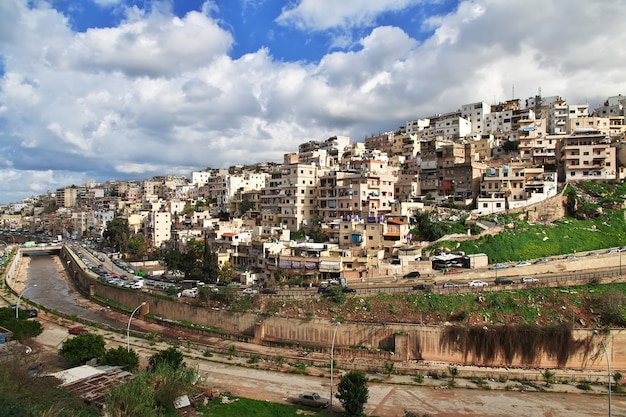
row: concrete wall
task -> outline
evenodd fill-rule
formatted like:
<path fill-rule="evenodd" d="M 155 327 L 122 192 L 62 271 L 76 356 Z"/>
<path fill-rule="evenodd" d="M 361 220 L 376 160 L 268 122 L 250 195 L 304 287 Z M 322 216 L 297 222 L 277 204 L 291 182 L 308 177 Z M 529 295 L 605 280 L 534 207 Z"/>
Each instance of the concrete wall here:
<path fill-rule="evenodd" d="M 126 311 L 131 311 L 143 302 L 148 304 L 139 311 L 142 316 L 148 314 L 165 319 L 161 324 L 172 326 L 178 326 L 171 321 L 180 321 L 219 328 L 224 336 L 253 342 L 258 344 L 288 346 L 321 351 L 329 351 L 336 324 L 323 320 L 315 319 L 307 320 L 295 319 L 250 313 L 236 313 L 225 311 L 217 311 L 188 304 L 176 299 L 166 299 L 141 291 L 130 290 L 104 284 L 96 280 L 92 273 L 84 270 L 77 259 L 64 250 L 61 256 L 68 268 L 68 273 L 88 296 L 98 297 L 126 307 Z M 336 329 L 335 348 L 338 355 L 368 357 L 374 360 L 389 360 L 403 362 L 422 360 L 474 365 L 524 367 L 520 357 L 515 357 L 509 365 L 499 354 L 492 363 L 485 363 L 471 355 L 467 355 L 441 342 L 447 326 L 431 326 L 412 324 L 384 324 L 345 322 Z M 605 369 L 606 364 L 599 338 L 587 329 L 573 330 L 573 338 L 581 344 L 581 349 L 571 356 L 565 367 L 577 369 Z M 613 369 L 626 369 L 626 330 L 611 330 L 605 341 Z M 543 353 L 533 367 L 557 368 L 557 359 Z M 185 326 L 179 328 L 198 333 L 202 331 Z"/>

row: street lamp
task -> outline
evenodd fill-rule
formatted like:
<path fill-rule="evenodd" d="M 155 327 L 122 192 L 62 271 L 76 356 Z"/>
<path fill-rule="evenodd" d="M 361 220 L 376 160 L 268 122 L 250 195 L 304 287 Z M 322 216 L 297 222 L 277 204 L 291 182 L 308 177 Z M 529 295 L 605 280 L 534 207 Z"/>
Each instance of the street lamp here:
<path fill-rule="evenodd" d="M 24 293 L 28 290 L 32 288 L 33 287 L 27 287 L 22 290 L 23 291 L 19 294 L 18 299 L 16 304 L 15 315 L 16 319 L 20 318 L 19 317 L 19 307 L 20 301 Z M 38 285 L 36 284 L 32 286 L 35 287 Z"/>
<path fill-rule="evenodd" d="M 341 322 L 337 322 L 333 333 L 331 348 L 330 363 L 330 408 L 332 411 L 333 397 L 333 380 L 334 358 L 334 347 L 337 330 Z"/>
<path fill-rule="evenodd" d="M 611 380 L 610 361 L 609 356 L 604 339 L 601 338 L 600 341 L 604 351 L 607 362 L 607 368 L 608 390 L 608 416 L 610 417 L 612 416 L 611 401 Z M 593 331 L 594 335 L 599 335 L 599 332 L 596 330 Z"/>
<path fill-rule="evenodd" d="M 141 304 L 134 309 L 130 315 L 127 328 L 127 352 L 130 352 L 130 327 L 133 316 L 138 310 L 146 304 L 146 302 L 142 302 Z"/>

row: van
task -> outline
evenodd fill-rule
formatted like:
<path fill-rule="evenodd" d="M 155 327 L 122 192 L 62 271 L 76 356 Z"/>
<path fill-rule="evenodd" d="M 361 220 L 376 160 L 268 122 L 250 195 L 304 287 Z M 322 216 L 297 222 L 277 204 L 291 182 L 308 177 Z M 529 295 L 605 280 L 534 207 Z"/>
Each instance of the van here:
<path fill-rule="evenodd" d="M 198 293 L 198 289 L 197 288 L 194 288 L 190 289 L 186 289 L 181 292 L 181 296 L 184 297 L 194 298 L 196 297 Z"/>

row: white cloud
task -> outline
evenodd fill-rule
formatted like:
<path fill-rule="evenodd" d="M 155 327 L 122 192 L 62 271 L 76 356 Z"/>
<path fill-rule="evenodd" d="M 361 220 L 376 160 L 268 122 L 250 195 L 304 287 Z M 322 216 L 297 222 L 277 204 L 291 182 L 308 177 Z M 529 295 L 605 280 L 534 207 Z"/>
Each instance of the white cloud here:
<path fill-rule="evenodd" d="M 570 103 L 597 102 L 626 91 L 623 69 L 626 64 L 626 54 L 616 46 L 626 44 L 626 34 L 621 29 L 626 13 L 619 1 L 587 2 L 582 0 L 565 2 L 476 0 L 461 3 L 455 13 L 429 18 L 424 27 L 434 32 L 431 38 L 418 42 L 397 26 L 377 27 L 360 39 L 355 50 L 330 52 L 316 64 L 284 61 L 273 57 L 271 48 L 264 48 L 236 59 L 228 55 L 235 39 L 206 13 L 191 13 L 181 19 L 162 11 L 130 10 L 125 21 L 113 28 L 73 33 L 65 17 L 49 7 L 28 9 L 26 0 L 0 1 L 0 55 L 5 71 L 0 80 L 0 168 L 0 175 L 15 175 L 11 181 L 0 181 L 0 194 L 5 202 L 34 193 L 31 186 L 44 191 L 94 178 L 101 180 L 180 173 L 188 174 L 191 170 L 270 160 L 281 161 L 283 153 L 296 151 L 298 144 L 311 139 L 321 140 L 333 135 L 347 135 L 358 141 L 370 133 L 396 128 L 411 119 L 458 109 L 463 104 L 481 100 L 489 102 L 510 99 L 513 87 L 519 99 L 534 95 L 541 86 L 544 96 L 563 95 Z M 302 2 L 281 18 L 308 10 L 315 17 L 314 5 L 326 6 L 326 15 L 355 25 L 385 10 L 401 8 L 409 2 L 362 2 L 360 15 L 350 2 Z"/>
<path fill-rule="evenodd" d="M 281 14 L 276 21 L 281 24 L 294 26 L 302 30 L 309 30 L 320 31 L 329 29 L 340 28 L 346 29 L 356 27 L 369 26 L 375 23 L 376 17 L 382 13 L 386 12 L 403 10 L 422 1 L 418 0 L 357 0 L 347 1 L 325 0 L 302 0 L 295 5 L 284 7 Z"/>

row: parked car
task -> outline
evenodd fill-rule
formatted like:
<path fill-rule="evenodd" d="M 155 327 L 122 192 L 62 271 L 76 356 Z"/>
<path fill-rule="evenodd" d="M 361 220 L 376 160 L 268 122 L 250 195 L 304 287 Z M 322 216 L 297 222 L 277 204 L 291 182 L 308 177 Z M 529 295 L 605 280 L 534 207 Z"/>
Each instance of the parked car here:
<path fill-rule="evenodd" d="M 463 271 L 462 269 L 454 268 L 446 268 L 444 272 L 445 275 L 454 274 L 458 274 L 463 273 Z"/>
<path fill-rule="evenodd" d="M 262 295 L 263 294 L 278 294 L 278 291 L 270 288 L 265 288 L 261 290 Z"/>
<path fill-rule="evenodd" d="M 528 276 L 526 276 L 521 278 L 520 282 L 523 284 L 536 283 L 540 281 L 536 278 Z"/>
<path fill-rule="evenodd" d="M 357 291 L 353 288 L 347 287 L 342 287 L 342 292 L 345 293 L 353 293 Z"/>
<path fill-rule="evenodd" d="M 447 282 L 443 284 L 443 288 L 449 288 L 447 289 L 453 288 L 457 288 L 461 287 L 457 284 L 452 282 Z"/>
<path fill-rule="evenodd" d="M 311 407 L 327 408 L 330 404 L 330 400 L 322 397 L 318 394 L 313 392 L 307 392 L 303 393 L 292 399 L 292 403 L 293 402 L 299 405 L 303 405 Z"/>
<path fill-rule="evenodd" d="M 418 278 L 421 276 L 420 272 L 416 271 L 413 271 L 408 273 L 403 276 L 404 279 Z"/>
<path fill-rule="evenodd" d="M 530 262 L 524 261 L 522 262 L 520 262 L 514 265 L 514 267 L 519 267 L 530 266 L 531 264 Z"/>
<path fill-rule="evenodd" d="M 83 326 L 77 325 L 79 326 L 74 326 L 72 327 L 68 330 L 69 334 L 76 335 L 85 334 L 89 333 L 87 329 L 86 330 Z"/>
<path fill-rule="evenodd" d="M 493 270 L 504 269 L 509 268 L 509 265 L 505 264 L 498 264 L 494 265 L 493 264 L 490 268 L 489 266 L 489 270 Z"/>
<path fill-rule="evenodd" d="M 507 278 L 502 277 L 498 277 L 494 281 L 496 285 L 509 285 L 514 283 L 513 281 Z"/>
<path fill-rule="evenodd" d="M 480 280 L 473 280 L 468 282 L 469 287 L 487 287 L 488 285 L 488 283 Z"/>
<path fill-rule="evenodd" d="M 246 288 L 241 292 L 244 294 L 256 294 L 258 291 L 256 289 L 250 288 Z"/>
<path fill-rule="evenodd" d="M 534 264 L 538 264 L 547 263 L 548 261 L 548 259 L 546 258 L 540 258 L 536 260 L 535 259 Z"/>
<path fill-rule="evenodd" d="M 430 287 L 425 284 L 417 284 L 412 287 L 414 289 L 412 290 L 426 291 L 430 291 Z"/>
<path fill-rule="evenodd" d="M 327 294 L 331 293 L 332 289 L 329 287 L 325 286 L 321 286 L 319 287 L 318 288 L 317 293 L 323 294 Z"/>
<path fill-rule="evenodd" d="M 38 316 L 38 312 L 36 309 L 32 308 L 28 308 L 25 310 L 27 315 L 29 318 L 33 318 Z"/>

